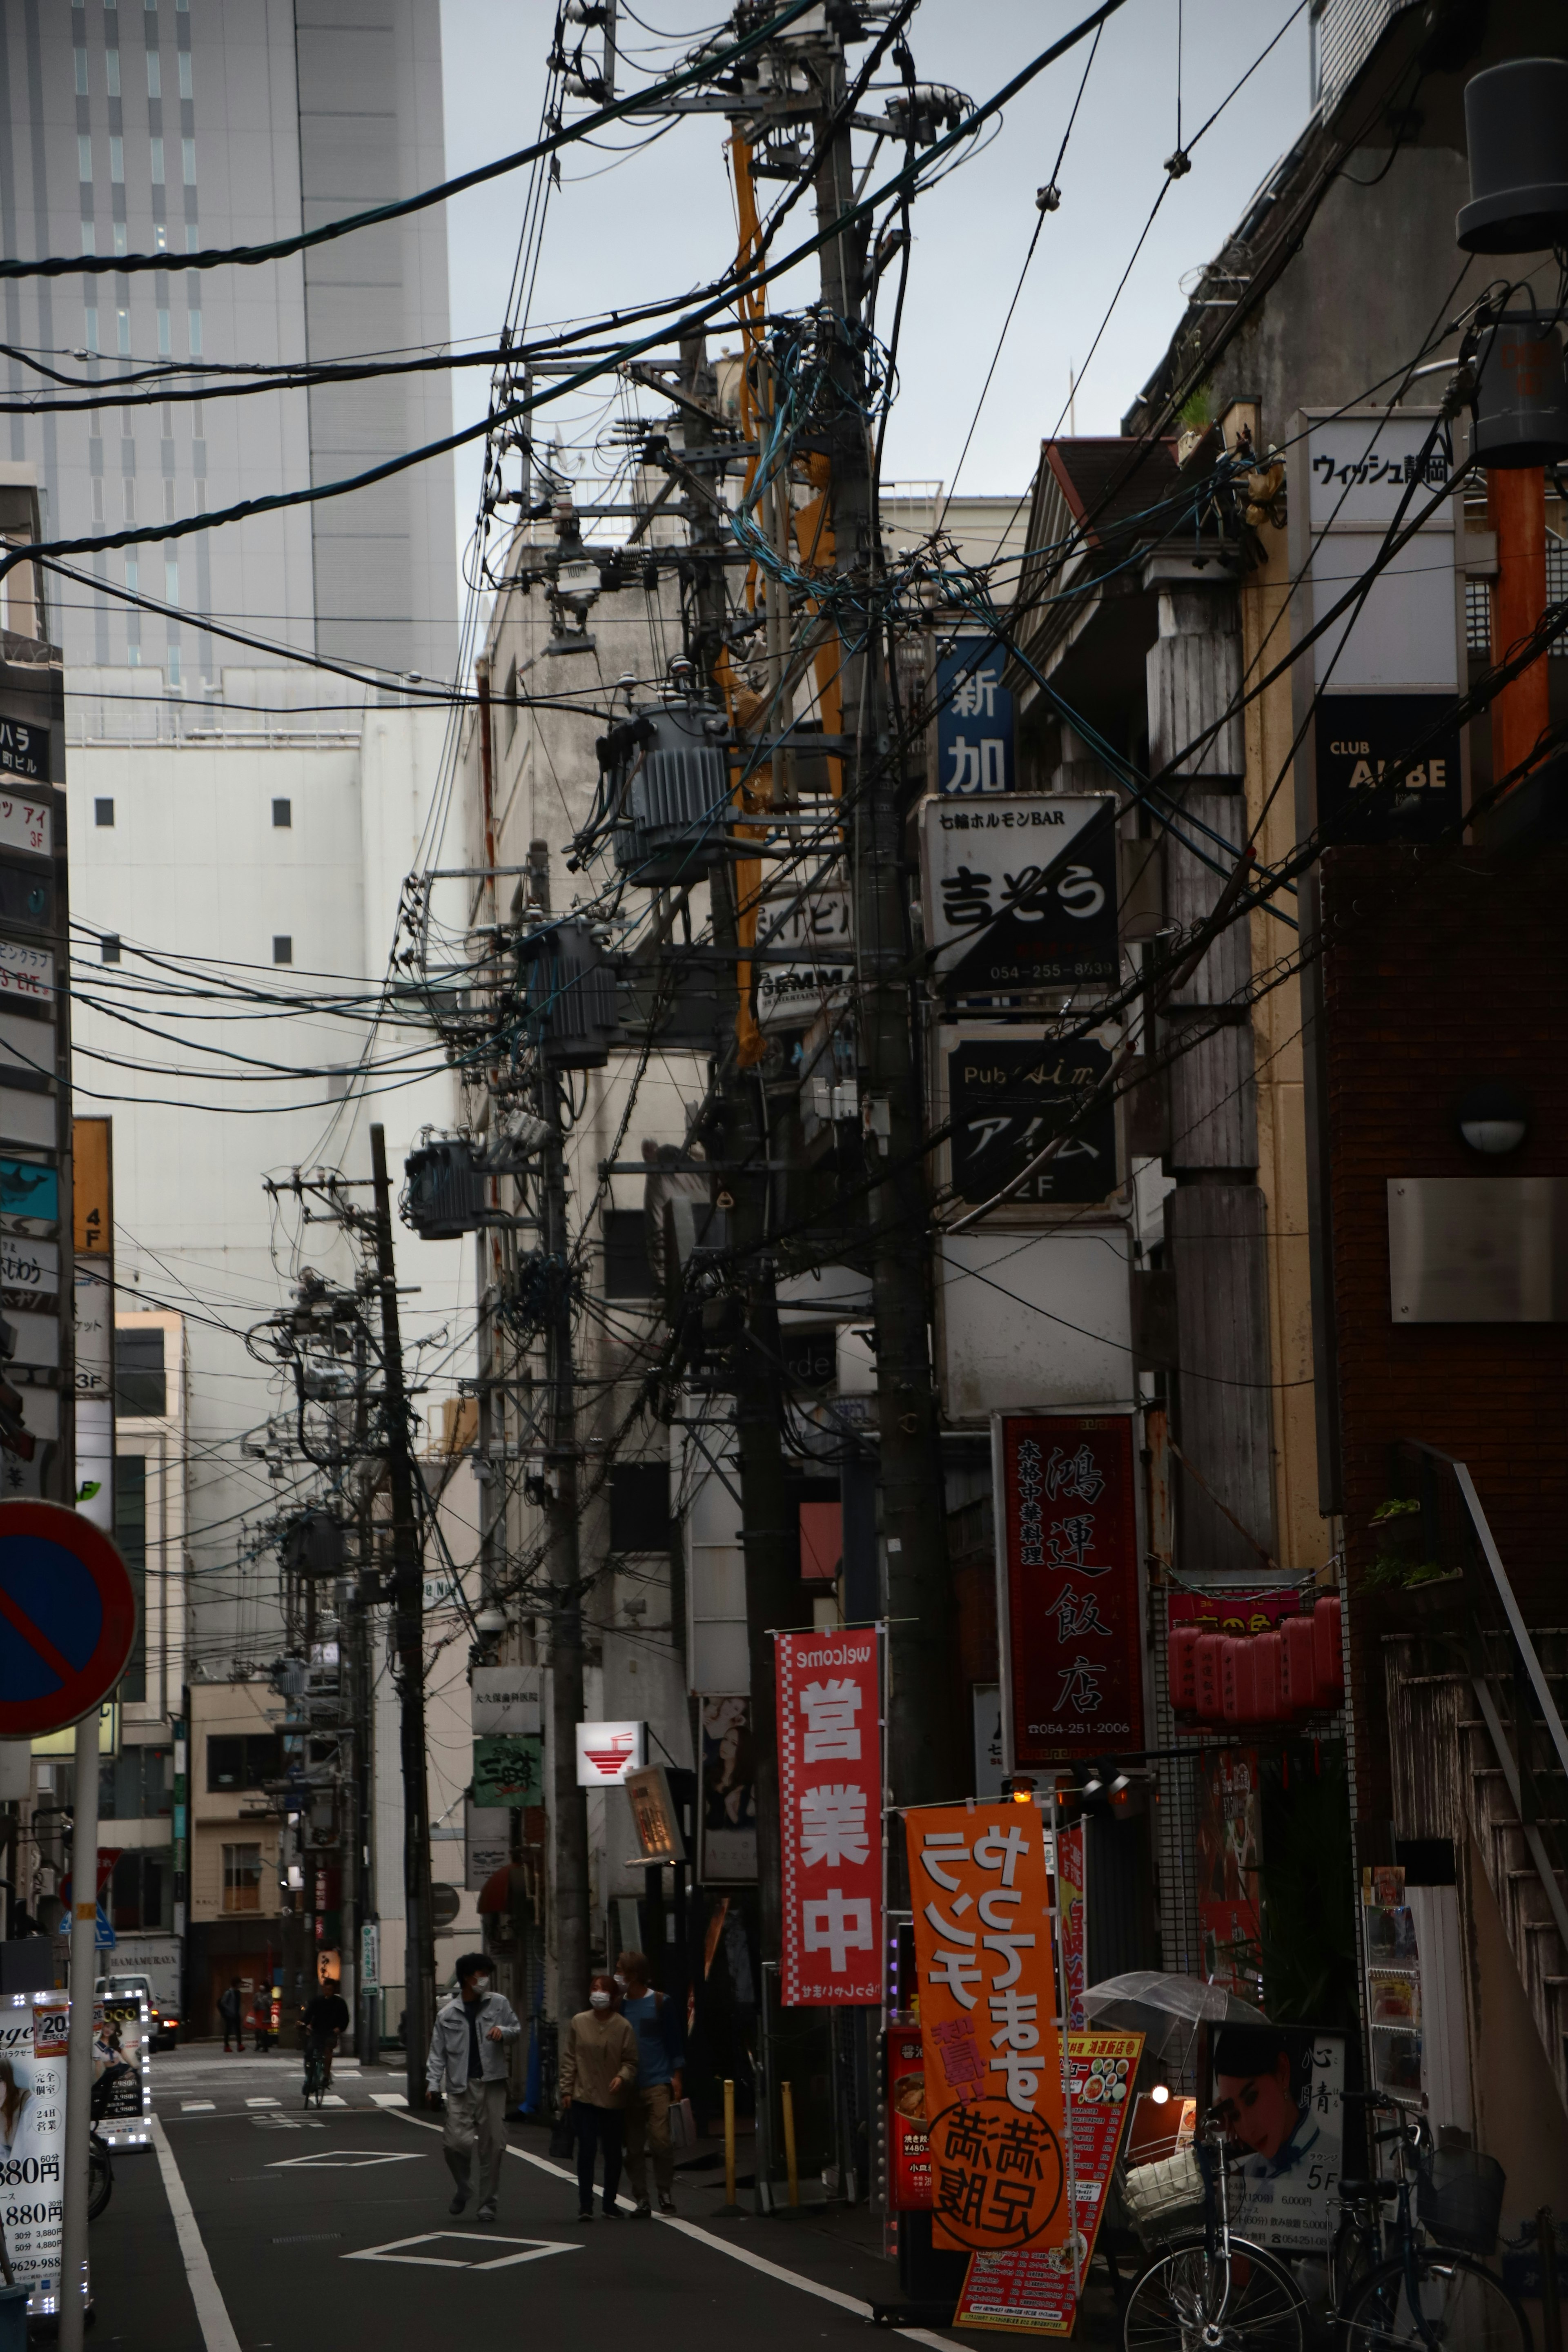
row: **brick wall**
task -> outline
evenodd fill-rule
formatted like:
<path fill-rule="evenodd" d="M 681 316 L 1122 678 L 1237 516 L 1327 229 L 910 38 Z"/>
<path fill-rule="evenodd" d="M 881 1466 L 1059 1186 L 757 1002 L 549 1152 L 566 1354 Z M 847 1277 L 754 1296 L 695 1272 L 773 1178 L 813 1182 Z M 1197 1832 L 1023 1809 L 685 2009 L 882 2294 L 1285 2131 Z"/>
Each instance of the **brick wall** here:
<path fill-rule="evenodd" d="M 1512 862 L 1477 852 L 1365 847 L 1331 850 L 1323 860 L 1325 1040 L 1323 1077 L 1330 1153 L 1332 1298 L 1337 1328 L 1352 1683 L 1360 1735 L 1358 1811 L 1364 1822 L 1385 1822 L 1390 1807 L 1380 1637 L 1401 1615 L 1399 1600 L 1356 1601 L 1356 1582 L 1377 1552 L 1371 1515 L 1389 1490 L 1388 1447 L 1401 1437 L 1423 1441 L 1468 1462 L 1528 1622 L 1561 1622 L 1568 1534 L 1568 1325 L 1394 1327 L 1390 1317 L 1386 1181 L 1390 1176 L 1568 1175 L 1568 849 L 1550 848 Z M 1530 1097 L 1534 1111 L 1527 1140 L 1505 1160 L 1488 1160 L 1468 1150 L 1456 1131 L 1454 1105 L 1467 1087 L 1486 1078 L 1512 1083 Z"/>

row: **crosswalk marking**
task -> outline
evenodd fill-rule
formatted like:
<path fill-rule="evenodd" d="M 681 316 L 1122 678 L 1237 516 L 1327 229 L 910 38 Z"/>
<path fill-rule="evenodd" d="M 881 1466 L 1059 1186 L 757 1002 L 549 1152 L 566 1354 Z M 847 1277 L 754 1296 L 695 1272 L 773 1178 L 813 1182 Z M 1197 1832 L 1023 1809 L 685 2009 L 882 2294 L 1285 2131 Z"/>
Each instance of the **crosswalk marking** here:
<path fill-rule="evenodd" d="M 261 2108 L 275 2108 L 282 2105 L 279 2099 L 269 2096 L 251 2096 L 247 2098 L 245 2103 L 247 2108 L 255 2109 Z"/>
<path fill-rule="evenodd" d="M 323 2105 L 331 2105 L 337 2108 L 346 2108 L 349 2103 L 342 2097 L 335 2094 L 324 2094 L 320 2104 Z"/>
<path fill-rule="evenodd" d="M 208 2100 L 182 2101 L 182 2112 L 187 2113 L 205 2112 L 212 2112 L 216 2110 L 216 2102 Z"/>
<path fill-rule="evenodd" d="M 406 2107 L 407 2104 L 406 2095 L 400 2092 L 371 2093 L 372 2102 L 379 2106 L 389 2107 Z"/>

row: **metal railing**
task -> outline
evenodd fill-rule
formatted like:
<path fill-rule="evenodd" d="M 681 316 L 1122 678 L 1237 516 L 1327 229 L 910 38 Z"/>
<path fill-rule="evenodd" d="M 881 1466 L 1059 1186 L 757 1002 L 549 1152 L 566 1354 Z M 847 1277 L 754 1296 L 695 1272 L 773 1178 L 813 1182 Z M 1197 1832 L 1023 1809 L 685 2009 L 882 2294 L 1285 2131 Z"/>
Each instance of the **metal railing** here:
<path fill-rule="evenodd" d="M 1465 1608 L 1465 1643 L 1469 1676 L 1530 1853 L 1568 1955 L 1568 1902 L 1563 1892 L 1568 1865 L 1568 1734 L 1533 1636 L 1527 1626 L 1467 1465 L 1423 1444 L 1406 1440 L 1394 1449 L 1394 1495 L 1417 1507 L 1403 1522 L 1415 1537 L 1403 1544 L 1411 1577 L 1462 1576 Z"/>

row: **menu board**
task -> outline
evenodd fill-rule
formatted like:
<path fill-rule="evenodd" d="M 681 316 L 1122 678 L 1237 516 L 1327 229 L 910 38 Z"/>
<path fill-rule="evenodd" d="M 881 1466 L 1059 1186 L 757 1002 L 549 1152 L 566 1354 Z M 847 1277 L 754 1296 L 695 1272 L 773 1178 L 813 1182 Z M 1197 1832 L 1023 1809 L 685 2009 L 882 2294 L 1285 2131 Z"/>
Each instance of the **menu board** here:
<path fill-rule="evenodd" d="M 930 2210 L 933 2202 L 922 2040 L 919 2025 L 894 2021 L 888 2028 L 889 2156 L 889 2203 L 895 2211 Z"/>
<path fill-rule="evenodd" d="M 1075 2241 L 1079 2282 L 1085 2278 L 1097 2238 L 1106 2191 L 1131 2109 L 1131 2094 L 1145 2037 L 1136 2032 L 1071 2032 L 1068 2037 L 1070 2098 L 1067 2108 L 1073 2156 L 1074 2241 L 1037 2251 L 1026 2247 L 973 2254 L 952 2326 L 1069 2336 L 1076 2326 L 1078 2299 L 1073 2273 Z"/>

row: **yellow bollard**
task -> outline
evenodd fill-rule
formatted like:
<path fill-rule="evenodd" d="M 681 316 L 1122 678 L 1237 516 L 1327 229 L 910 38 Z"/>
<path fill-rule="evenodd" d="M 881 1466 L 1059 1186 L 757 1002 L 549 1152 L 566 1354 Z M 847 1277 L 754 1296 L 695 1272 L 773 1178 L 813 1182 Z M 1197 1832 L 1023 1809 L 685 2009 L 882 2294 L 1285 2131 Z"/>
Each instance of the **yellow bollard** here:
<path fill-rule="evenodd" d="M 780 2084 L 788 2188 L 788 2204 L 793 2209 L 799 2206 L 799 2195 L 795 2122 L 791 2083 L 786 2081 Z"/>
<path fill-rule="evenodd" d="M 736 2157 L 734 2084 L 732 2078 L 725 2078 L 723 2087 L 725 2201 L 722 2210 L 727 2215 L 737 2215 L 740 2210 L 736 2197 Z"/>

